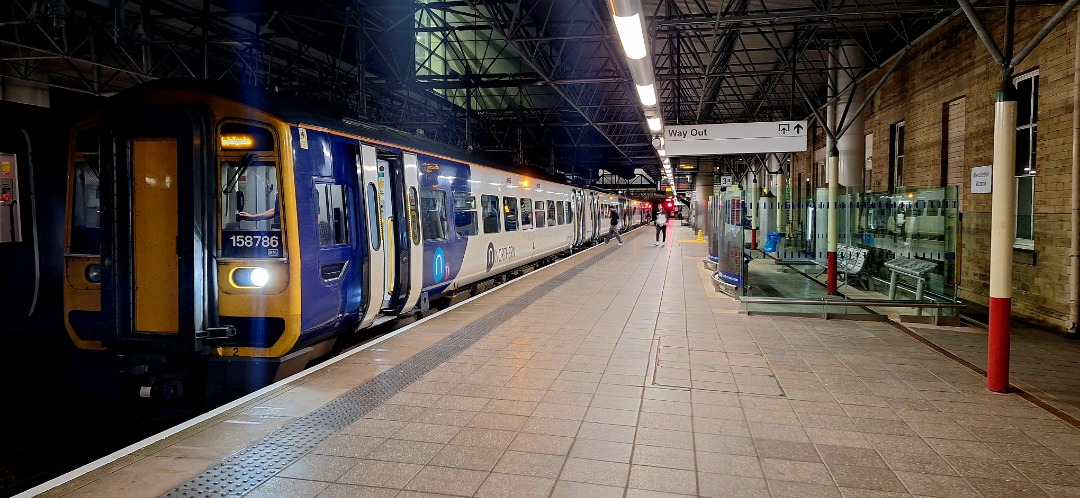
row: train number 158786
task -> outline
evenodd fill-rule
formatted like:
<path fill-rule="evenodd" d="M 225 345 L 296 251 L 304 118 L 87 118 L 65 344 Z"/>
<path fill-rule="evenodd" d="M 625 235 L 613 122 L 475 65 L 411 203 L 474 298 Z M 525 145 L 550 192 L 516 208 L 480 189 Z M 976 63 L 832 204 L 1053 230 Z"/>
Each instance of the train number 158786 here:
<path fill-rule="evenodd" d="M 279 236 L 275 235 L 233 235 L 229 237 L 232 247 L 261 248 L 277 248 L 280 244 Z"/>

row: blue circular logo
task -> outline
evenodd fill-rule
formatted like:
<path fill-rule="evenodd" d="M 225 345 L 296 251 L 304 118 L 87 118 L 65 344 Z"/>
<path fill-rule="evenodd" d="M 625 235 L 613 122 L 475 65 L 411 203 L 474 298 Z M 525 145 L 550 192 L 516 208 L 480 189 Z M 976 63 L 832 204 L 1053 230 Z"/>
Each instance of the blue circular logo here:
<path fill-rule="evenodd" d="M 436 248 L 432 259 L 434 283 L 440 283 L 445 277 L 447 264 L 445 256 L 442 248 Z"/>

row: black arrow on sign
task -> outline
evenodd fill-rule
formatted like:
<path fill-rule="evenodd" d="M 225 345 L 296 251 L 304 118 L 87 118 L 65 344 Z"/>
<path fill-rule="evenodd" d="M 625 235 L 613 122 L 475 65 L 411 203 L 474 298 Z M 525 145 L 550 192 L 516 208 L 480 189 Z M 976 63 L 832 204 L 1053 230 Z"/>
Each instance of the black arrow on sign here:
<path fill-rule="evenodd" d="M 790 125 L 786 123 L 783 123 L 779 124 L 779 131 L 785 134 L 789 131 L 789 127 Z"/>
<path fill-rule="evenodd" d="M 794 129 L 796 133 L 800 133 L 803 128 L 802 125 L 797 123 L 794 128 Z"/>

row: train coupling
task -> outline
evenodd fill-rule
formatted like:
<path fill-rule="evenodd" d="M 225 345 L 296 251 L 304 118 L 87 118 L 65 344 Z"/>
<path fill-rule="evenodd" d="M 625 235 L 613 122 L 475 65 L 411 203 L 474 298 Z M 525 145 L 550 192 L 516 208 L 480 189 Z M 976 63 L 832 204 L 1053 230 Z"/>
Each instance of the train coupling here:
<path fill-rule="evenodd" d="M 212 327 L 196 332 L 196 338 L 206 340 L 223 340 L 232 338 L 236 336 L 236 328 L 230 324 L 218 327 Z"/>
<path fill-rule="evenodd" d="M 174 359 L 162 354 L 137 354 L 132 356 L 127 372 L 130 383 L 135 389 L 136 393 L 139 398 L 157 402 L 170 402 L 183 398 L 187 370 Z"/>

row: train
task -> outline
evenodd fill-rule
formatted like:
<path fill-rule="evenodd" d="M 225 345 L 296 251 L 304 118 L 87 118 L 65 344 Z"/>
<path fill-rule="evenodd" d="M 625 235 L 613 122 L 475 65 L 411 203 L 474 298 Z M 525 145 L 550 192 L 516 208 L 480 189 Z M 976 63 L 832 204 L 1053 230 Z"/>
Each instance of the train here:
<path fill-rule="evenodd" d="M 398 130 L 344 117 L 330 106 L 250 87 L 199 80 L 159 80 L 139 85 L 109 98 L 103 106 L 72 126 L 69 138 L 63 296 L 65 329 L 88 367 L 120 372 L 113 395 L 163 402 L 233 399 L 294 373 L 331 351 L 336 339 L 391 320 L 424 313 L 434 305 L 490 288 L 508 277 L 599 241 L 607 232 L 609 208 L 620 211 L 623 231 L 651 220 L 651 204 L 614 193 L 522 173 L 473 157 L 462 150 Z"/>

